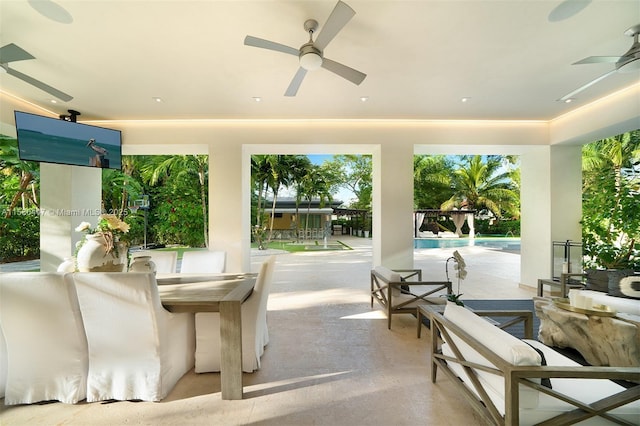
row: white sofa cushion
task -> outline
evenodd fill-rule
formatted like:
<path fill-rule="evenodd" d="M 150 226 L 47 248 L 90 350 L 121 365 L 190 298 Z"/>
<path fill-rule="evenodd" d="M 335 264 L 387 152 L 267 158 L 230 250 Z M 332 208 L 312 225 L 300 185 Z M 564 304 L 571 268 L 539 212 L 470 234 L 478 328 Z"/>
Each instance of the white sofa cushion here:
<path fill-rule="evenodd" d="M 469 310 L 453 303 L 447 303 L 443 316 L 452 322 L 479 341 L 484 343 L 497 355 L 508 363 L 519 366 L 541 366 L 541 358 L 537 351 L 524 342 L 484 320 Z M 504 415 L 504 394 L 505 384 L 502 376 L 481 371 L 477 372 L 480 381 L 499 411 Z M 452 339 L 466 360 L 482 365 L 495 368 L 493 364 L 488 361 L 467 343 L 452 335 Z M 520 386 L 520 405 L 524 408 L 535 408 L 538 403 L 538 391 L 524 386 Z M 462 368 L 452 363 L 451 368 L 473 389 L 470 380 Z M 442 350 L 445 355 L 453 356 L 453 352 L 447 343 L 442 344 Z"/>
<path fill-rule="evenodd" d="M 581 290 L 580 294 L 587 296 L 592 299 L 594 304 L 599 304 L 606 305 L 618 312 L 631 314 L 640 315 L 640 300 L 611 296 L 603 292 L 592 290 Z"/>

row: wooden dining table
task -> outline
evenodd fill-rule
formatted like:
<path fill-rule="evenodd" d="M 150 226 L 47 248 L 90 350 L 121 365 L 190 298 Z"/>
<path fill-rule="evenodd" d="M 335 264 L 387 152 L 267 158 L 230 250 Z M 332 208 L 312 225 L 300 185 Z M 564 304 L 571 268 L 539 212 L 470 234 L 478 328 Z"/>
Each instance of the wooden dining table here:
<path fill-rule="evenodd" d="M 158 274 L 156 278 L 161 301 L 164 307 L 171 312 L 220 312 L 221 366 L 220 376 L 222 400 L 243 399 L 241 304 L 250 296 L 255 285 L 257 274 L 238 274 L 223 273 L 219 274 Z"/>

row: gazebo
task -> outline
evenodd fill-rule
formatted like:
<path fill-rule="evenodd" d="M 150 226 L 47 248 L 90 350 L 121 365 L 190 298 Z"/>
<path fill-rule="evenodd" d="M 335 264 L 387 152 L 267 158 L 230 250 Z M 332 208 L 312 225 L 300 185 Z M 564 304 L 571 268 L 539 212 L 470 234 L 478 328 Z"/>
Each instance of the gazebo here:
<path fill-rule="evenodd" d="M 462 227 L 466 220 L 469 227 L 469 238 L 475 238 L 474 219 L 474 215 L 477 210 L 459 209 L 446 210 L 434 209 L 418 209 L 413 212 L 414 224 L 414 237 L 418 238 L 420 234 L 420 228 L 425 218 L 432 218 L 436 219 L 441 216 L 450 216 L 456 227 L 455 235 L 462 236 Z"/>

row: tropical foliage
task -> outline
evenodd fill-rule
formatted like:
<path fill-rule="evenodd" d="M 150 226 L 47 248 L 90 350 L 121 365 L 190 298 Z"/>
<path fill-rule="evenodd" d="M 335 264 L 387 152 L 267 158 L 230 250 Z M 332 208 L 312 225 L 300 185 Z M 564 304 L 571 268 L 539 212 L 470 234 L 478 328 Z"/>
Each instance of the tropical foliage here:
<path fill-rule="evenodd" d="M 613 269 L 640 269 L 640 251 L 637 247 L 640 243 L 640 129 L 594 142 L 583 147 L 583 212 L 582 216 L 583 252 L 586 258 L 585 267 L 590 268 Z"/>

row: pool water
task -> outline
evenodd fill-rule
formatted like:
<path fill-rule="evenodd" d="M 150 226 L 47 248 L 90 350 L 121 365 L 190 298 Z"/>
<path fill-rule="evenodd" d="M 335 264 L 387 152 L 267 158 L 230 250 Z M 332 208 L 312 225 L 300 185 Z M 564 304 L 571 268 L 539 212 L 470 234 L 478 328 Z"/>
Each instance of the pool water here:
<path fill-rule="evenodd" d="M 468 238 L 424 238 L 414 239 L 414 248 L 453 248 L 471 246 L 478 246 L 501 250 L 518 251 L 520 250 L 520 238 L 506 238 L 494 237 L 492 238 L 482 237 L 472 239 Z"/>

